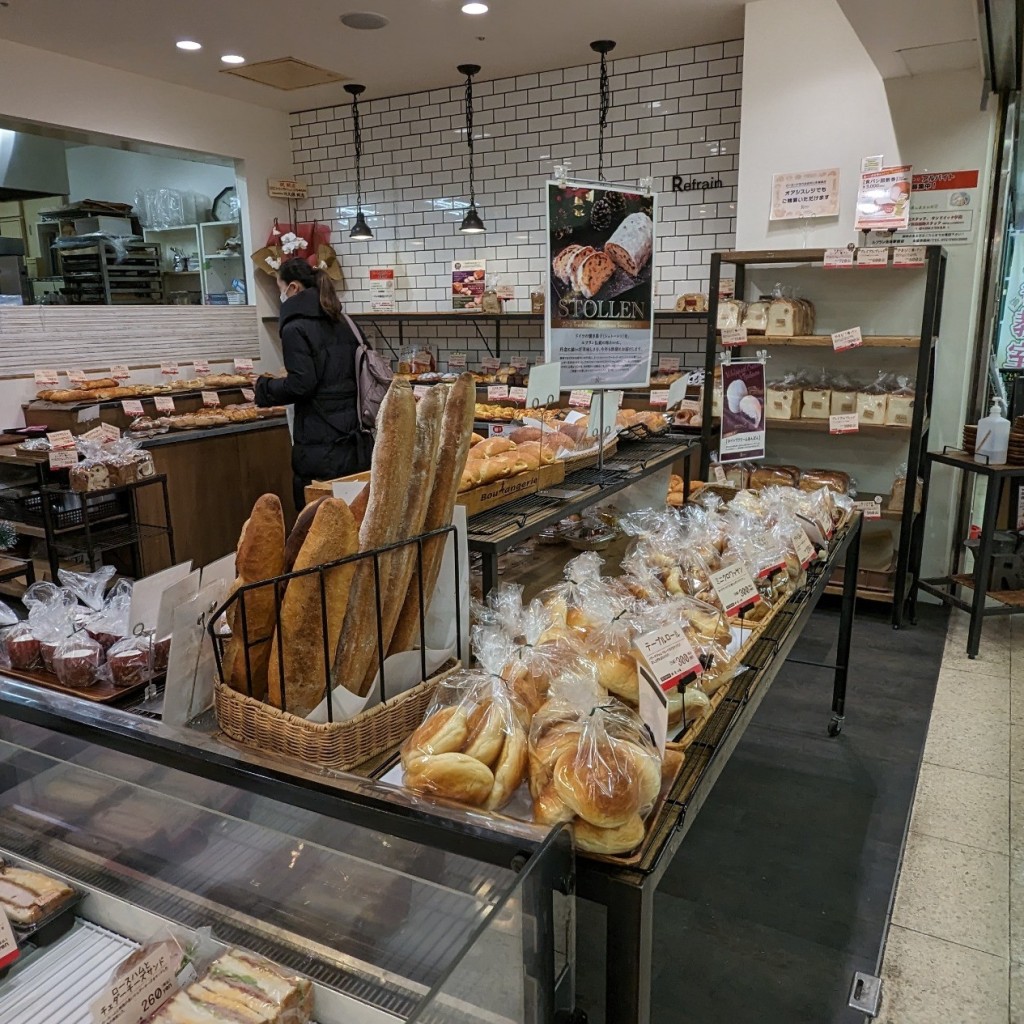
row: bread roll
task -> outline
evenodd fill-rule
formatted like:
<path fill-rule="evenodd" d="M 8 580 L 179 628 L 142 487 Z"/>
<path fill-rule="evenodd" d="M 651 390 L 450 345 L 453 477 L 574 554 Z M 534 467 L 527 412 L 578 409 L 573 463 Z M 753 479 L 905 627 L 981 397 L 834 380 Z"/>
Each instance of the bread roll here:
<path fill-rule="evenodd" d="M 539 427 L 519 427 L 510 432 L 509 439 L 517 445 L 520 445 L 525 442 L 535 442 L 541 439 L 543 432 Z"/>
<path fill-rule="evenodd" d="M 443 753 L 461 751 L 469 734 L 469 719 L 462 707 L 456 705 L 440 709 L 429 715 L 411 735 L 403 746 L 402 753 L 402 761 L 406 766 L 418 757 Z"/>
<path fill-rule="evenodd" d="M 423 528 L 426 532 L 450 525 L 459 486 L 469 450 L 475 407 L 475 379 L 471 373 L 463 373 L 452 387 L 447 397 L 441 429 L 436 473 Z M 420 601 L 418 587 L 411 587 L 408 592 L 389 649 L 389 654 L 404 651 L 412 647 L 419 632 Z M 429 602 L 437 581 L 447 537 L 442 535 L 426 541 L 423 546 L 424 570 L 424 594 Z"/>
<path fill-rule="evenodd" d="M 502 436 L 494 436 L 480 442 L 472 447 L 472 453 L 474 457 L 491 457 L 499 455 L 503 453 L 515 450 L 516 444 L 510 438 Z"/>
<path fill-rule="evenodd" d="M 227 619 L 233 635 L 225 653 L 224 674 L 229 686 L 243 693 L 248 693 L 246 665 L 246 638 L 243 634 L 243 603 L 245 626 L 248 642 L 248 656 L 253 697 L 264 700 L 267 690 L 267 667 L 271 650 L 271 641 L 276 623 L 276 604 L 274 586 L 265 586 L 248 592 L 231 604 Z M 284 568 L 285 527 L 282 505 L 277 495 L 265 494 L 255 501 L 251 516 L 242 527 L 236 554 L 236 579 L 232 590 L 282 575 Z"/>
<path fill-rule="evenodd" d="M 583 819 L 602 828 L 614 828 L 624 824 L 640 810 L 640 796 L 637 781 L 639 757 L 632 754 L 630 747 L 604 740 L 596 742 L 583 742 L 576 751 L 563 754 L 554 765 L 553 778 L 556 791 L 561 800 Z"/>
<path fill-rule="evenodd" d="M 541 442 L 544 448 L 548 449 L 555 453 L 563 450 L 572 451 L 576 449 L 577 443 L 566 434 L 559 432 L 545 433 Z"/>
<path fill-rule="evenodd" d="M 463 752 L 492 767 L 497 760 L 505 741 L 506 724 L 503 717 L 501 708 L 497 702 L 488 700 L 479 705 L 469 716 L 469 733 Z"/>
<path fill-rule="evenodd" d="M 494 775 L 488 767 L 474 758 L 462 753 L 443 753 L 437 755 L 420 757 L 412 761 L 406 769 L 404 784 L 415 792 L 444 797 L 473 806 L 480 806 L 486 801 L 494 785 Z"/>
<path fill-rule="evenodd" d="M 483 436 L 475 432 L 471 436 L 471 446 L 475 446 L 477 444 L 485 440 Z"/>
<path fill-rule="evenodd" d="M 559 797 L 553 784 L 549 782 L 533 797 L 533 809 L 534 819 L 537 823 L 551 826 L 557 824 L 573 821 L 575 816 L 573 812 Z"/>
<path fill-rule="evenodd" d="M 563 422 L 557 423 L 557 433 L 563 434 L 569 438 L 577 445 L 587 437 L 586 425 L 578 422 L 573 423 Z M 551 436 L 551 432 L 547 431 L 545 436 Z"/>
<path fill-rule="evenodd" d="M 481 473 L 482 468 L 487 460 L 468 460 L 460 478 L 459 493 L 473 488 L 479 486 L 484 482 Z"/>
<path fill-rule="evenodd" d="M 573 834 L 576 847 L 585 852 L 603 855 L 618 855 L 632 851 L 642 842 L 645 832 L 644 825 L 639 815 L 633 815 L 620 826 L 613 828 L 603 828 L 594 826 L 583 820 L 577 820 L 573 826 Z"/>
<path fill-rule="evenodd" d="M 527 768 L 527 744 L 525 734 L 516 724 L 505 737 L 501 753 L 493 770 L 494 782 L 492 789 L 483 806 L 490 810 L 495 810 L 505 806 L 522 783 Z"/>
<path fill-rule="evenodd" d="M 416 434 L 409 485 L 402 507 L 402 520 L 397 539 L 401 540 L 417 536 L 422 532 L 436 469 L 438 444 L 445 397 L 445 392 L 435 386 L 416 406 Z M 387 652 L 408 590 L 418 586 L 419 549 L 417 545 L 409 545 L 381 556 L 381 578 L 387 585 L 382 595 L 382 647 Z M 375 658 L 367 667 L 360 692 L 368 693 L 379 668 Z"/>
<path fill-rule="evenodd" d="M 636 661 L 632 656 L 605 649 L 594 658 L 600 684 L 611 693 L 636 706 L 639 702 L 639 688 Z"/>
<path fill-rule="evenodd" d="M 275 633 L 268 669 L 268 698 L 274 706 L 304 717 L 325 698 L 329 672 L 345 618 L 356 564 L 352 562 L 325 571 L 323 581 L 323 596 L 327 614 L 326 661 L 323 628 L 320 573 L 313 573 L 290 580 L 281 606 L 280 647 Z M 358 552 L 358 531 L 349 507 L 340 499 L 326 497 L 313 504 L 316 511 L 305 540 L 294 562 L 294 570 L 298 571 L 341 559 Z"/>
<path fill-rule="evenodd" d="M 471 465 L 479 480 L 480 484 L 485 485 L 493 483 L 510 475 L 512 464 L 497 457 L 492 459 L 487 458 L 468 460 L 467 470 Z"/>
<path fill-rule="evenodd" d="M 406 382 L 394 381 L 380 406 L 377 421 L 377 435 L 372 458 L 369 497 L 359 536 L 360 551 L 369 551 L 396 541 L 402 523 L 403 505 L 409 488 L 416 430 L 416 402 L 411 388 Z M 363 685 L 367 670 L 377 657 L 377 596 L 373 558 L 359 562 L 355 573 L 342 638 L 334 660 L 334 685 L 342 685 L 364 697 Z M 382 592 L 386 581 L 382 574 L 380 580 Z"/>

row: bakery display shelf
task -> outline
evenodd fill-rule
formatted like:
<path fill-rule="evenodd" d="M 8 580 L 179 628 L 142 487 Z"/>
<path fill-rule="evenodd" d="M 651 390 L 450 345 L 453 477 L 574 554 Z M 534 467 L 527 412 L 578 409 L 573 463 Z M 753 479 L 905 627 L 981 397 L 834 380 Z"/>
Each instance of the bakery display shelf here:
<path fill-rule="evenodd" d="M 833 348 L 831 335 L 818 335 L 776 336 L 753 334 L 748 334 L 747 346 L 754 348 L 762 345 L 771 346 L 815 347 Z M 920 344 L 920 338 L 915 336 L 862 335 L 862 348 L 904 348 L 917 349 Z"/>
<path fill-rule="evenodd" d="M 994 590 L 990 589 L 985 591 L 987 597 L 1009 607 L 1017 609 L 1024 609 L 1024 590 Z M 955 584 L 973 590 L 976 584 L 973 575 L 962 573 L 952 575 L 951 579 Z"/>
<path fill-rule="evenodd" d="M 652 973 L 654 916 L 654 892 L 769 689 L 784 667 L 838 565 L 845 560 L 856 576 L 862 521 L 857 514 L 832 538 L 827 556 L 809 567 L 807 583 L 787 600 L 750 647 L 743 660 L 747 668 L 732 681 L 726 695 L 697 738 L 687 749 L 685 760 L 659 812 L 649 821 L 644 843 L 628 865 L 616 864 L 614 858 L 579 858 L 577 862 L 577 895 L 606 906 L 606 962 L 623 965 L 623 969 L 609 973 L 606 985 L 606 1019 L 621 1024 L 640 1024 L 648 1019 Z M 838 635 L 836 662 L 818 666 L 835 674 L 828 734 L 835 737 L 841 730 L 845 712 L 846 683 L 854 619 L 854 587 L 848 586 L 844 591 Z"/>
<path fill-rule="evenodd" d="M 857 586 L 856 595 L 858 599 L 890 605 L 892 604 L 894 594 L 892 589 L 876 589 Z M 825 593 L 832 596 L 842 595 L 843 589 L 842 584 L 829 584 L 825 589 Z"/>
<path fill-rule="evenodd" d="M 126 514 L 116 498 L 110 495 L 77 494 L 65 488 L 48 487 L 43 489 L 21 488 L 10 488 L 0 491 L 0 517 L 17 525 L 45 528 L 48 513 L 53 532 L 57 534 L 82 528 L 87 504 L 89 517 L 96 525 L 124 518 Z M 47 511 L 43 509 L 44 495 L 49 507 Z M 70 507 L 64 505 L 68 501 L 72 502 Z"/>
<path fill-rule="evenodd" d="M 826 419 L 767 419 L 766 427 L 769 433 L 776 428 L 788 431 L 830 433 L 830 420 Z M 855 432 L 833 435 L 837 437 L 878 436 L 909 436 L 912 428 L 898 425 L 878 424 L 869 424 L 861 423 Z"/>
<path fill-rule="evenodd" d="M 99 529 L 93 533 L 87 549 L 80 541 L 57 539 L 50 544 L 59 554 L 66 556 L 98 554 L 126 547 L 136 547 L 146 541 L 168 536 L 171 532 L 169 527 L 149 524 L 135 524 Z"/>

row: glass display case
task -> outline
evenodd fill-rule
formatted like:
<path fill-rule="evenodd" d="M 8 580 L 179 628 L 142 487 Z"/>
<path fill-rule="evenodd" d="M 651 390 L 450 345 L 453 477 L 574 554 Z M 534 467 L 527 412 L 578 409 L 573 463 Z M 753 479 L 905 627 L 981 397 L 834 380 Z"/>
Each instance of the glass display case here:
<path fill-rule="evenodd" d="M 30 939 L 17 963 L 0 982 L 0 1024 L 16 1024 L 29 987 L 37 989 L 32 1021 L 80 1019 L 65 1005 L 41 1017 L 44 998 L 88 1004 L 114 963 L 166 921 L 189 931 L 210 928 L 215 941 L 255 952 L 315 983 L 315 1020 L 322 1024 L 390 1021 L 532 1023 L 559 1019 L 559 1007 L 572 1008 L 573 870 L 568 837 L 554 831 L 505 865 L 461 852 L 457 841 L 442 848 L 394 832 L 381 812 L 378 828 L 337 819 L 278 798 L 269 780 L 263 794 L 186 773 L 35 724 L 0 717 L 0 854 L 7 862 L 58 874 L 87 895 L 75 908 L 74 928 L 51 944 L 33 950 Z"/>

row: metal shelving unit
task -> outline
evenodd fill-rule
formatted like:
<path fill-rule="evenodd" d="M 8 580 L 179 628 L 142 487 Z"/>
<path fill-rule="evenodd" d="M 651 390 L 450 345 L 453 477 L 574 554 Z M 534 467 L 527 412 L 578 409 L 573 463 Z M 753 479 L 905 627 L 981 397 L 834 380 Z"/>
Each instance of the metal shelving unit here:
<path fill-rule="evenodd" d="M 71 304 L 95 304 L 115 305 L 162 304 L 164 299 L 161 269 L 161 249 L 157 242 L 124 242 L 125 253 L 122 257 L 111 242 L 100 240 L 95 245 L 69 248 L 55 246 L 59 261 L 59 274 L 65 279 L 61 292 Z"/>
<path fill-rule="evenodd" d="M 915 335 L 869 335 L 864 338 L 864 347 L 876 349 L 903 349 L 916 352 L 916 397 L 911 427 L 861 425 L 858 434 L 889 438 L 906 444 L 907 479 L 897 547 L 894 580 L 891 594 L 893 627 L 901 628 L 914 582 L 911 575 L 911 551 L 921 543 L 925 508 L 923 499 L 918 513 L 915 509 L 919 478 L 924 476 L 934 382 L 935 350 L 940 328 L 946 257 L 943 247 L 934 245 L 925 247 L 924 283 L 920 331 Z M 723 265 L 734 267 L 736 297 L 744 298 L 749 268 L 778 266 L 823 266 L 825 255 L 824 249 L 717 252 L 711 256 L 705 356 L 705 379 L 709 386 L 704 387 L 701 472 L 706 479 L 718 423 L 712 418 L 712 380 L 718 357 L 720 337 L 717 328 L 718 297 Z M 747 347 L 785 346 L 829 350 L 832 343 L 828 335 L 799 336 L 792 338 L 750 335 Z M 829 421 L 769 420 L 766 426 L 770 436 L 776 431 L 828 433 Z M 841 289 L 844 278 L 862 280 L 860 269 L 833 270 L 828 280 Z M 912 270 L 889 267 L 887 273 L 909 274 Z M 876 601 L 884 596 L 880 591 L 872 595 Z"/>

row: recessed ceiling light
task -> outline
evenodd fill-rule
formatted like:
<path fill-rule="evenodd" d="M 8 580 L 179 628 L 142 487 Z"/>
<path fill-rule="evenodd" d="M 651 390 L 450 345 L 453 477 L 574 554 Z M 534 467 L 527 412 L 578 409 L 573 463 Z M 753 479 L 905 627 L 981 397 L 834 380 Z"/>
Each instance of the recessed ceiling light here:
<path fill-rule="evenodd" d="M 221 62 L 228 64 L 236 65 L 245 63 L 245 59 L 243 56 L 235 54 L 226 54 L 221 57 Z"/>
<path fill-rule="evenodd" d="M 467 2 L 461 7 L 462 12 L 471 15 L 479 15 L 487 13 L 489 8 L 487 4 L 482 2 Z"/>
<path fill-rule="evenodd" d="M 340 16 L 341 23 L 350 28 L 360 30 L 373 30 L 380 29 L 389 24 L 389 19 L 382 15 L 371 12 L 351 12 Z"/>
<path fill-rule="evenodd" d="M 188 51 L 197 51 L 202 48 L 201 44 L 192 40 L 179 40 L 176 44 L 177 48 Z"/>

